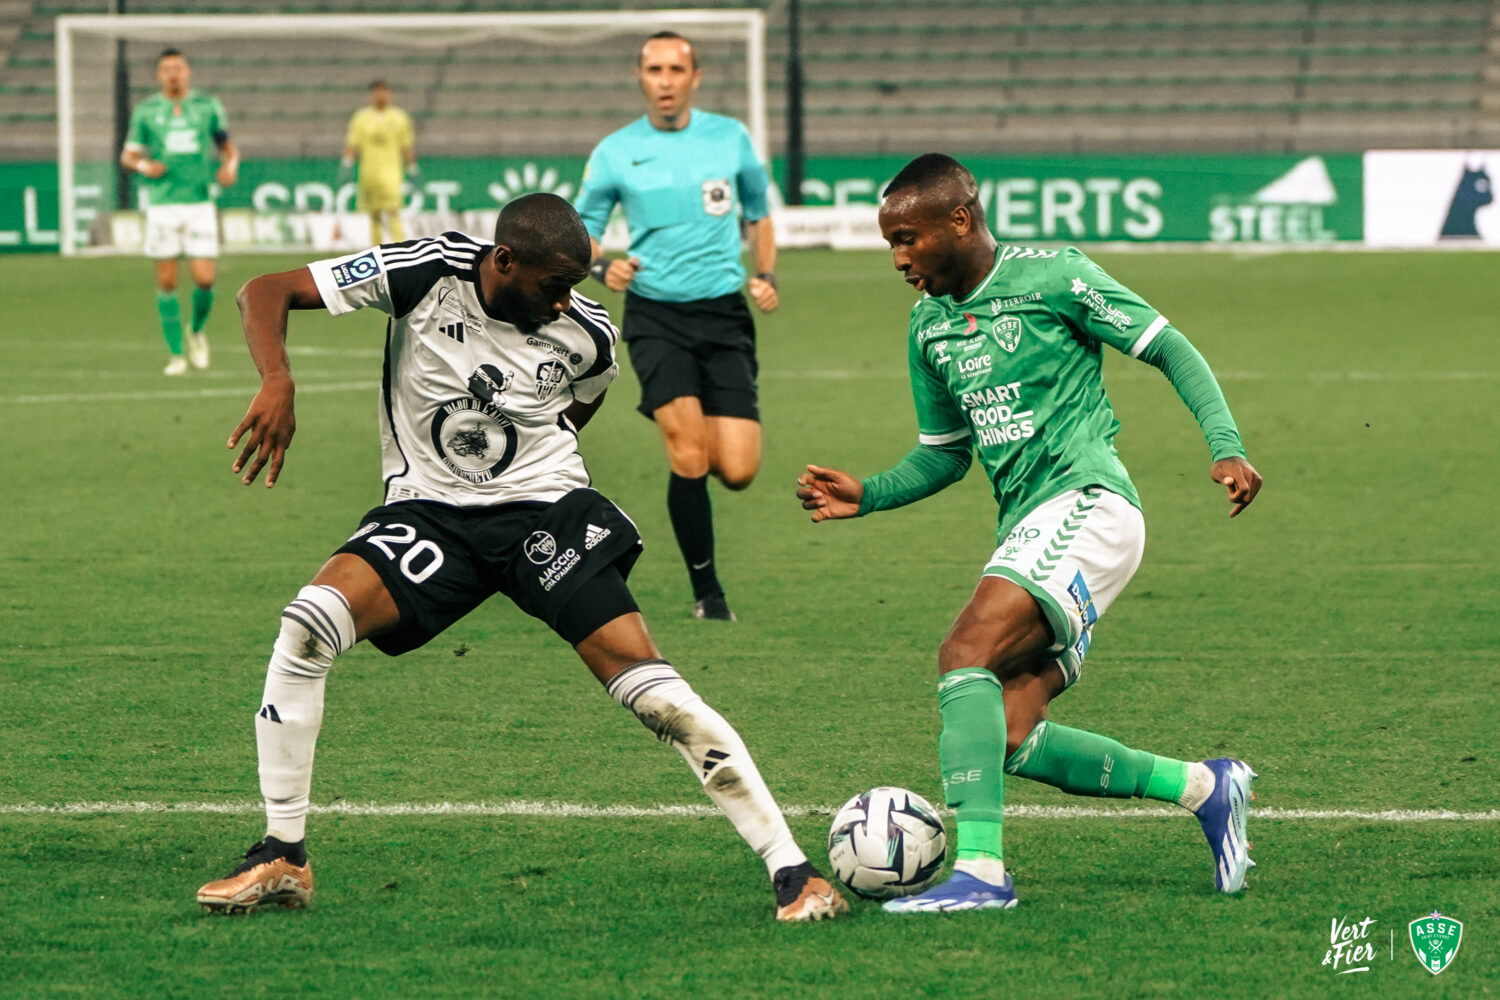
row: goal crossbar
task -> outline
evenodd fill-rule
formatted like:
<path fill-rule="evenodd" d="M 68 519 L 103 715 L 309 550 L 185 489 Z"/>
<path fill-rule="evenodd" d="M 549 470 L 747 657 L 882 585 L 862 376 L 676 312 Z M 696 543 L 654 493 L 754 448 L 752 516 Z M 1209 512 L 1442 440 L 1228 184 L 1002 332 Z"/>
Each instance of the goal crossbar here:
<path fill-rule="evenodd" d="M 60 248 L 64 256 L 76 253 L 76 222 L 73 45 L 78 35 L 128 40 L 227 38 L 267 38 L 342 34 L 365 42 L 440 47 L 486 39 L 522 39 L 559 46 L 558 33 L 580 42 L 615 36 L 650 25 L 653 29 L 672 28 L 707 38 L 743 39 L 746 46 L 746 124 L 758 154 L 764 161 L 769 157 L 765 57 L 765 16 L 759 9 L 644 9 L 624 11 L 579 11 L 488 13 L 156 15 L 152 14 L 60 15 L 55 22 L 55 53 L 57 96 Z"/>

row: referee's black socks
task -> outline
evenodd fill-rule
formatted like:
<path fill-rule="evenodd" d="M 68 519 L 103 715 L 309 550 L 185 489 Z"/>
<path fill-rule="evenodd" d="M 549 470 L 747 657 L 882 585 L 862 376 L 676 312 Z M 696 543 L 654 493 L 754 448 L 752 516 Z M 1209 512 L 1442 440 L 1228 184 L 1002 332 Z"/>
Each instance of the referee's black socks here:
<path fill-rule="evenodd" d="M 714 566 L 714 540 L 711 503 L 708 490 L 708 477 L 687 478 L 672 473 L 669 480 L 667 506 L 674 533 L 687 566 L 695 599 L 721 595 L 722 591 Z"/>

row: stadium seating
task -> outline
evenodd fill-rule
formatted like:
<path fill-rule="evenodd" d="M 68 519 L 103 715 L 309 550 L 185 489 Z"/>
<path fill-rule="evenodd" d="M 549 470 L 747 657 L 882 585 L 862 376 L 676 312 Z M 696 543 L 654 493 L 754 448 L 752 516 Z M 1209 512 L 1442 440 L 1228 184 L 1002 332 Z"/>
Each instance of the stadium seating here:
<path fill-rule="evenodd" d="M 990 0 L 802 0 L 807 152 L 817 156 L 935 148 L 980 152 L 1325 151 L 1379 147 L 1500 145 L 1500 6 L 1491 0 Z M 640 113 L 630 76 L 634 40 L 621 39 L 614 59 L 580 61 L 558 74 L 557 54 L 514 43 L 455 50 L 396 50 L 352 39 L 332 53 L 324 42 L 278 40 L 272 46 L 203 42 L 190 46 L 199 81 L 225 99 L 244 149 L 262 156 L 336 156 L 343 123 L 374 76 L 389 77 L 417 121 L 423 154 L 484 154 L 516 148 L 536 154 L 585 154 L 602 132 Z M 102 13 L 100 0 L 0 0 L 0 158 L 45 160 L 56 154 L 52 21 L 60 13 Z M 297 0 L 273 4 L 130 0 L 134 13 L 311 13 L 494 10 L 494 4 L 463 0 L 415 5 L 408 0 Z M 743 114 L 742 54 L 728 44 L 702 46 L 709 77 L 700 105 Z M 768 4 L 771 142 L 778 150 L 783 140 L 785 2 Z M 109 74 L 101 72 L 79 82 L 80 118 L 102 134 L 112 112 Z M 134 101 L 152 92 L 155 42 L 127 45 Z M 528 0 L 530 9 L 621 9 L 603 0 Z M 538 112 L 527 96 L 570 94 L 561 111 Z M 693 8 L 747 6 L 730 0 L 698 0 Z"/>

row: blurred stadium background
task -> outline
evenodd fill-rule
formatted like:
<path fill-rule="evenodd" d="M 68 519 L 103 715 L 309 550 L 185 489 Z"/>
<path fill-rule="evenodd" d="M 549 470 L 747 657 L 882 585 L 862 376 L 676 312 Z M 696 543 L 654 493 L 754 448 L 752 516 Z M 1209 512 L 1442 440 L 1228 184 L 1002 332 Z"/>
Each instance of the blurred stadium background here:
<path fill-rule="evenodd" d="M 965 156 L 988 182 L 992 221 L 1003 238 L 1071 241 L 1425 244 L 1436 240 L 1469 168 L 1486 169 L 1489 149 L 1500 148 L 1500 5 L 1492 0 L 1020 0 L 1014 1 L 774 0 L 764 5 L 705 0 L 696 10 L 755 9 L 764 14 L 765 137 L 785 202 L 822 206 L 870 205 L 880 184 L 907 156 L 933 148 Z M 130 182 L 112 167 L 130 105 L 154 91 L 153 58 L 165 43 L 188 50 L 196 84 L 223 99 L 246 162 L 241 182 L 222 197 L 229 246 L 300 247 L 327 241 L 306 216 L 349 207 L 353 189 L 333 184 L 344 125 L 374 77 L 388 78 L 415 121 L 425 176 L 411 196 L 417 231 L 467 222 L 523 189 L 574 190 L 583 159 L 600 136 L 641 112 L 630 71 L 640 35 L 660 26 L 655 4 L 538 0 L 521 5 L 442 1 L 419 6 L 424 15 L 580 11 L 614 19 L 613 35 L 571 27 L 500 36 L 444 30 L 247 33 L 222 38 L 172 26 L 121 42 L 80 34 L 69 74 L 74 91 L 80 243 L 129 249 L 130 233 L 111 232 L 103 217 L 131 204 Z M 37 250 L 57 243 L 58 88 L 57 18 L 124 12 L 129 16 L 280 15 L 398 14 L 415 9 L 397 0 L 182 4 L 156 0 L 0 0 L 0 247 Z M 686 28 L 698 37 L 707 73 L 699 106 L 747 117 L 747 46 L 740 40 Z M 790 242 L 872 244 L 867 212 L 832 223 L 827 212 L 804 225 L 795 213 L 783 228 Z M 1447 150 L 1448 156 L 1365 158 L 1371 150 Z M 1489 243 L 1500 239 L 1482 203 L 1476 232 Z M 256 231 L 234 208 L 264 217 Z"/>

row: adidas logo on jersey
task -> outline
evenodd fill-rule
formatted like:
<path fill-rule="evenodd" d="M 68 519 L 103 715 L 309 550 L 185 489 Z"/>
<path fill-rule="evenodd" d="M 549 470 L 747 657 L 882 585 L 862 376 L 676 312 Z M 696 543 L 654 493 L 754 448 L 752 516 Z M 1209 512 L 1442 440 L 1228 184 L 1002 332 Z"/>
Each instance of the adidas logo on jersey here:
<path fill-rule="evenodd" d="M 591 523 L 586 525 L 585 538 L 585 550 L 591 550 L 608 537 L 611 533 L 610 529 L 600 527 Z"/>

